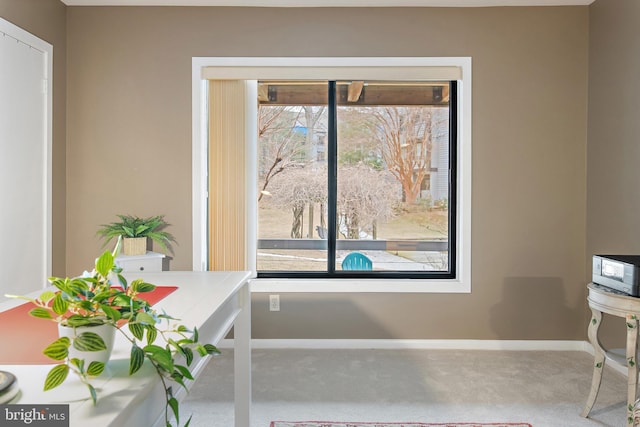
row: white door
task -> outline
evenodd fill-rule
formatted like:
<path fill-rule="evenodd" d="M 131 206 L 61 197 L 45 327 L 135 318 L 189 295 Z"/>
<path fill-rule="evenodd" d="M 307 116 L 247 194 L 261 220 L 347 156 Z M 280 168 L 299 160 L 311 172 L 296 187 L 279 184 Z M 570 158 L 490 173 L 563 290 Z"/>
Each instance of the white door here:
<path fill-rule="evenodd" d="M 21 294 L 43 288 L 51 269 L 51 181 L 51 153 L 51 96 L 48 83 L 51 79 L 52 46 L 8 22 L 0 18 L 0 302 L 6 293 Z"/>

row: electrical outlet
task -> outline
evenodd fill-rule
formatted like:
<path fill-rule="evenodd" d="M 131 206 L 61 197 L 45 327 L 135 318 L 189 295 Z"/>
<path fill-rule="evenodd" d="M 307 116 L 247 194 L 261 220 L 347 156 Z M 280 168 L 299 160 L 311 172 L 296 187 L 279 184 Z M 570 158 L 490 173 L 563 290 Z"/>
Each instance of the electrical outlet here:
<path fill-rule="evenodd" d="M 279 295 L 269 295 L 269 307 L 270 311 L 280 311 L 280 302 Z"/>

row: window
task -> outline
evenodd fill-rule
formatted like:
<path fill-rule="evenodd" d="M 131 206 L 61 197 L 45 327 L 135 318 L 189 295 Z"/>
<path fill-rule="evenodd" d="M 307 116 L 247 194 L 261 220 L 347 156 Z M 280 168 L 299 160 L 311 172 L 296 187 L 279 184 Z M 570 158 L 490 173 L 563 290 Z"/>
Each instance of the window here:
<path fill-rule="evenodd" d="M 471 248 L 471 58 L 236 58 L 192 58 L 193 127 L 193 270 L 198 271 L 211 268 L 209 243 L 219 239 L 208 233 L 210 217 L 220 222 L 217 215 L 211 213 L 210 195 L 216 197 L 232 184 L 235 200 L 218 200 L 222 213 L 236 218 L 235 231 L 228 233 L 229 245 L 238 245 L 232 258 L 239 260 L 240 269 L 252 270 L 258 278 L 252 281 L 252 292 L 470 292 Z M 375 220 L 357 217 L 358 224 L 343 210 L 338 185 L 351 183 L 349 168 L 375 165 L 374 171 L 388 173 L 381 144 L 370 146 L 369 138 L 381 133 L 381 125 L 356 126 L 366 116 L 370 122 L 373 110 L 390 107 L 356 95 L 384 87 L 407 86 L 408 81 L 417 86 L 440 86 L 445 100 L 449 89 L 449 106 L 439 105 L 437 113 L 446 118 L 447 141 L 455 143 L 427 148 L 430 158 L 427 170 L 405 174 L 418 189 L 416 193 L 400 195 L 406 199 L 415 197 L 427 208 L 445 213 L 446 223 L 438 232 L 447 231 L 436 250 L 415 244 L 411 247 L 395 244 L 395 240 L 429 241 L 433 239 L 409 239 L 401 233 L 391 234 L 386 223 L 398 217 L 396 210 L 391 217 L 379 211 Z M 274 195 L 276 176 L 265 189 L 263 179 L 271 166 L 258 151 L 258 111 L 267 108 L 286 107 L 280 117 L 302 116 L 304 107 L 313 107 L 310 112 L 315 114 L 323 107 L 323 115 L 310 134 L 306 118 L 288 123 L 291 140 L 297 144 L 297 153 L 289 157 L 298 169 L 318 170 L 335 166 L 335 179 L 326 181 L 326 206 L 319 207 L 324 198 L 321 194 L 310 214 L 309 205 L 302 210 L 301 222 L 294 227 L 295 214 L 292 205 L 286 219 L 273 228 L 265 227 L 263 220 L 276 220 L 259 214 L 261 202 Z M 441 262 L 430 270 L 383 270 L 379 261 L 372 264 L 372 270 L 341 270 L 341 263 L 348 252 L 364 252 L 387 252 L 416 255 L 421 252 L 439 252 Z M 222 152 L 234 151 L 243 145 L 246 158 L 216 165 L 208 164 L 210 133 L 209 123 L 214 117 L 211 99 L 218 99 L 217 111 L 228 111 L 226 120 L 235 128 L 233 142 L 222 142 Z M 269 266 L 257 254 L 273 250 L 274 240 L 287 245 L 317 245 L 307 249 L 274 248 L 283 252 L 271 254 L 272 260 L 319 249 L 325 253 L 316 267 L 302 266 L 295 270 Z M 324 92 L 325 103 L 293 102 L 280 106 L 286 90 L 275 87 L 279 83 L 310 83 Z M 424 134 L 416 124 L 414 135 L 400 145 L 400 158 L 419 155 L 427 144 L 418 140 Z M 245 86 L 243 94 L 227 98 L 225 86 L 233 80 Z M 219 177 L 221 188 L 212 188 L 208 173 L 220 175 L 222 169 L 233 171 L 236 175 Z M 430 108 L 429 103 L 412 106 L 401 100 L 394 104 L 399 108 Z M 330 114 L 329 88 L 335 85 L 335 112 Z M 353 128 L 365 128 L 369 133 L 366 138 L 353 134 Z M 345 104 L 341 99 L 343 95 L 360 101 Z M 244 106 L 228 107 L 244 96 Z M 335 238 L 328 238 L 329 227 L 334 227 Z M 392 185 L 398 187 L 398 178 L 388 178 Z M 231 251 L 216 249 L 218 257 Z M 452 176 L 442 180 L 444 168 Z M 270 200 L 264 204 L 278 205 L 281 201 Z M 224 99 L 214 93 L 223 89 Z M 225 219 L 220 228 L 229 228 Z M 218 84 L 222 88 L 209 91 Z"/>
<path fill-rule="evenodd" d="M 453 278 L 455 274 L 455 219 L 456 113 L 456 81 L 296 81 L 258 81 L 258 226 L 257 265 L 258 277 L 288 277 Z"/>

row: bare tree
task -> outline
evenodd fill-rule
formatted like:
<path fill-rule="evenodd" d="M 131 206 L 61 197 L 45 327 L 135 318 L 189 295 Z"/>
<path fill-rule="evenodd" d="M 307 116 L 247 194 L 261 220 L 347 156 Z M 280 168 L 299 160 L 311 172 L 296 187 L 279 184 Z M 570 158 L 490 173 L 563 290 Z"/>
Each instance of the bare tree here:
<path fill-rule="evenodd" d="M 323 182 L 323 172 L 318 172 L 310 168 L 300 167 L 296 167 L 287 169 L 272 180 L 269 203 L 280 209 L 291 209 L 293 217 L 290 236 L 293 238 L 302 238 L 304 226 L 303 220 L 304 210 L 305 206 L 315 203 L 323 203 L 326 199 L 326 182 Z"/>
<path fill-rule="evenodd" d="M 326 107 L 304 106 L 297 108 L 282 106 L 275 106 L 263 105 L 259 107 L 258 129 L 259 145 L 261 149 L 261 173 L 262 184 L 258 200 L 262 200 L 263 196 L 268 193 L 267 187 L 274 176 L 282 172 L 287 168 L 315 161 L 314 151 L 315 145 L 316 125 L 325 112 Z M 300 133 L 299 124 L 303 124 L 305 131 Z"/>
<path fill-rule="evenodd" d="M 350 165 L 365 164 L 377 169 L 382 169 L 382 164 L 379 147 L 380 143 L 378 139 L 377 122 L 376 118 L 372 114 L 372 107 L 349 106 L 338 108 L 338 133 L 340 140 L 338 147 L 338 156 L 340 165 Z"/>
<path fill-rule="evenodd" d="M 294 126 L 300 115 L 300 111 L 294 112 L 284 106 L 260 106 L 258 113 L 258 128 L 259 146 L 261 150 L 260 175 L 262 183 L 257 201 L 261 201 L 264 195 L 269 193 L 267 189 L 273 177 L 299 162 L 303 148 L 302 140 L 294 130 Z"/>
<path fill-rule="evenodd" d="M 388 172 L 375 170 L 367 166 L 360 165 L 351 167 L 341 167 L 338 172 L 338 194 L 337 203 L 339 230 L 349 239 L 359 239 L 365 237 L 373 237 L 375 224 L 379 221 L 385 221 L 393 216 L 395 206 L 399 200 L 399 192 L 394 179 Z"/>
<path fill-rule="evenodd" d="M 393 216 L 395 205 L 400 201 L 398 183 L 388 172 L 378 171 L 366 166 L 340 167 L 338 178 L 338 198 L 337 202 L 338 220 L 338 227 L 346 238 L 359 239 L 362 233 L 372 233 L 375 222 L 387 220 Z M 290 236 L 294 238 L 302 238 L 304 227 L 304 208 L 313 204 L 325 206 L 327 197 L 326 169 L 320 170 L 303 167 L 288 169 L 272 180 L 269 203 L 280 209 L 291 209 L 293 216 Z"/>
<path fill-rule="evenodd" d="M 415 202 L 420 192 L 422 181 L 428 174 L 430 169 L 432 148 L 431 126 L 432 112 L 430 107 L 384 107 L 371 110 L 377 120 L 381 134 L 382 155 L 389 170 L 401 184 L 405 201 L 410 204 Z"/>

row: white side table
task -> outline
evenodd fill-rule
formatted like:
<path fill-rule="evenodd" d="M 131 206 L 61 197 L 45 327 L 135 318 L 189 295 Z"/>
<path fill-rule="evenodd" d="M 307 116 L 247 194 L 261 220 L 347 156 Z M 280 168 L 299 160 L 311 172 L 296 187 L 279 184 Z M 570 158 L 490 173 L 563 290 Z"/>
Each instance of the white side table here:
<path fill-rule="evenodd" d="M 634 413 L 638 392 L 637 388 L 638 376 L 637 354 L 638 350 L 638 330 L 640 315 L 640 298 L 632 297 L 591 282 L 588 286 L 588 304 L 592 313 L 592 317 L 588 327 L 588 338 L 594 349 L 595 359 L 591 390 L 584 409 L 581 415 L 587 417 L 595 402 L 600 386 L 605 363 L 608 357 L 614 358 L 612 354 L 604 349 L 598 337 L 599 328 L 602 321 L 602 312 L 626 319 L 627 342 L 626 347 L 626 362 L 628 369 L 627 414 L 627 422 L 630 427 L 634 422 Z"/>
<path fill-rule="evenodd" d="M 169 271 L 169 259 L 165 254 L 148 251 L 143 255 L 128 255 L 120 254 L 115 259 L 116 264 L 123 269 L 123 272 L 138 272 L 142 271 L 149 272 L 154 272 Z"/>

